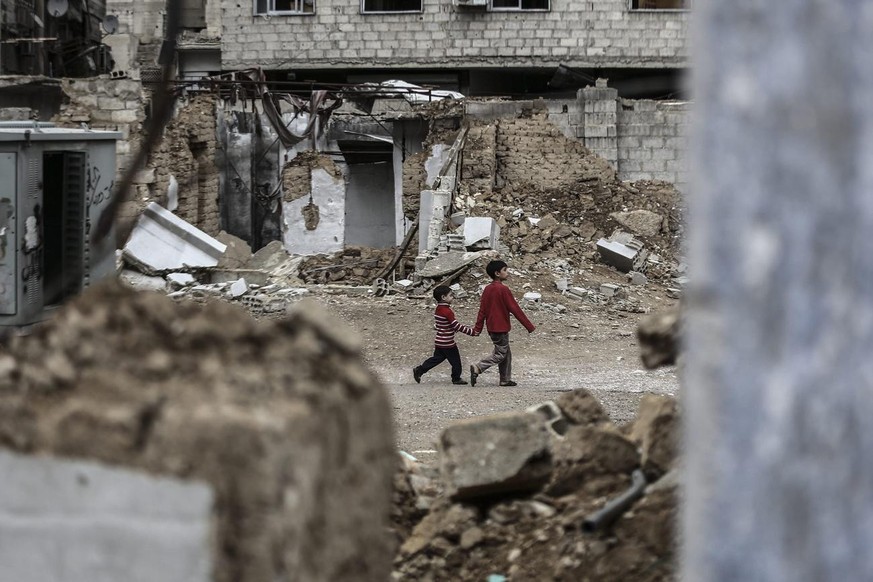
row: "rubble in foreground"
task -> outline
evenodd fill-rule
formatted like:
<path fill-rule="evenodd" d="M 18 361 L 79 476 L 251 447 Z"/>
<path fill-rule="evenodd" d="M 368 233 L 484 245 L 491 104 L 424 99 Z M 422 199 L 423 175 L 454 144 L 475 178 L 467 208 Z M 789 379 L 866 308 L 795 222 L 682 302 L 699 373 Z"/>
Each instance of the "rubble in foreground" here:
<path fill-rule="evenodd" d="M 561 421 L 541 407 L 531 411 L 471 419 L 448 428 L 442 437 L 440 474 L 407 458 L 395 479 L 394 530 L 400 544 L 392 579 L 424 581 L 543 580 L 606 582 L 649 582 L 673 580 L 675 575 L 677 500 L 678 493 L 676 440 L 679 414 L 674 398 L 648 395 L 641 403 L 636 420 L 628 426 L 615 427 L 597 401 L 584 388 L 562 394 L 555 402 Z M 493 447 L 503 434 L 523 441 L 512 447 Z M 640 497 L 615 507 L 631 489 Z"/>

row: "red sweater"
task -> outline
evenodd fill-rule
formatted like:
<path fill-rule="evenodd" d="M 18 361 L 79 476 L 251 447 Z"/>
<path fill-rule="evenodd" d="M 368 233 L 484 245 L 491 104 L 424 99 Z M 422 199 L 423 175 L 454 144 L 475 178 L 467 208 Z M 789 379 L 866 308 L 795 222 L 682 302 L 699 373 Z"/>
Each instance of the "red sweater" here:
<path fill-rule="evenodd" d="M 481 332 L 483 325 L 487 325 L 488 333 L 505 333 L 510 331 L 511 327 L 509 317 L 510 312 L 530 333 L 536 328 L 528 319 L 507 287 L 500 280 L 495 280 L 484 289 L 480 302 L 480 307 L 476 323 L 473 330 L 475 334 Z"/>
<path fill-rule="evenodd" d="M 439 303 L 434 313 L 434 327 L 436 331 L 434 345 L 438 348 L 450 348 L 455 346 L 454 334 L 458 331 L 472 336 L 473 332 L 472 328 L 461 324 L 456 320 L 453 312 L 449 305 L 444 303 Z"/>

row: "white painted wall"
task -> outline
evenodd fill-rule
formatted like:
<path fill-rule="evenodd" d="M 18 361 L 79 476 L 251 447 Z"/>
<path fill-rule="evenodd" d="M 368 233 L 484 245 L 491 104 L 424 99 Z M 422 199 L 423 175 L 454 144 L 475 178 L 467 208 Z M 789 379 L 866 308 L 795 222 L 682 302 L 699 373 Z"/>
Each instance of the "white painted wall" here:
<path fill-rule="evenodd" d="M 344 246 L 346 190 L 344 178 L 337 178 L 320 168 L 312 170 L 312 202 L 319 207 L 320 220 L 315 230 L 306 230 L 302 209 L 309 204 L 310 199 L 306 196 L 291 202 L 283 202 L 283 246 L 291 254 L 308 255 L 339 252 Z"/>

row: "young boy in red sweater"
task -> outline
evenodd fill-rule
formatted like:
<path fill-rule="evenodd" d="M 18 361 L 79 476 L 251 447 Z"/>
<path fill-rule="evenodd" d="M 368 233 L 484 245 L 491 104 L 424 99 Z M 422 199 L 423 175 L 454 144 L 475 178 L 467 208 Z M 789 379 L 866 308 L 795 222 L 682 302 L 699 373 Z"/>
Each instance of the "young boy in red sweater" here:
<path fill-rule="evenodd" d="M 420 383 L 421 377 L 428 371 L 448 359 L 451 365 L 451 379 L 453 384 L 466 386 L 467 382 L 461 378 L 462 367 L 459 351 L 454 339 L 455 332 L 460 332 L 471 336 L 476 335 L 471 327 L 460 324 L 456 319 L 450 305 L 454 299 L 454 295 L 449 287 L 441 285 L 434 289 L 433 294 L 437 304 L 434 314 L 434 329 L 436 330 L 433 355 L 420 365 L 413 368 L 413 375 L 416 382 Z"/>
<path fill-rule="evenodd" d="M 516 382 L 512 381 L 511 370 L 511 362 L 512 358 L 509 341 L 509 332 L 511 328 L 509 316 L 510 312 L 531 334 L 535 328 L 521 309 L 508 287 L 502 283 L 509 277 L 507 264 L 500 260 L 490 261 L 485 270 L 493 281 L 484 290 L 481 297 L 479 313 L 473 331 L 475 335 L 480 334 L 484 324 L 494 345 L 493 353 L 476 364 L 470 366 L 470 384 L 475 387 L 477 377 L 491 367 L 497 365 L 499 370 L 500 386 L 517 386 Z"/>

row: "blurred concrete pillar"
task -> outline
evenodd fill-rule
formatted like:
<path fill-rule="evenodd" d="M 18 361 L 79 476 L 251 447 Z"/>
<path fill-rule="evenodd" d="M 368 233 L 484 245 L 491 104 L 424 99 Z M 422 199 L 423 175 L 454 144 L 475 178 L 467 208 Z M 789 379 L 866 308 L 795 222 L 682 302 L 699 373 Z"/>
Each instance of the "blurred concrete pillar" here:
<path fill-rule="evenodd" d="M 696 112 L 690 154 L 692 165 L 689 250 L 691 270 L 684 384 L 688 483 L 684 519 L 684 581 L 814 581 L 871 580 L 873 573 L 873 343 L 873 3 L 854 0 L 696 1 L 693 88 Z"/>

